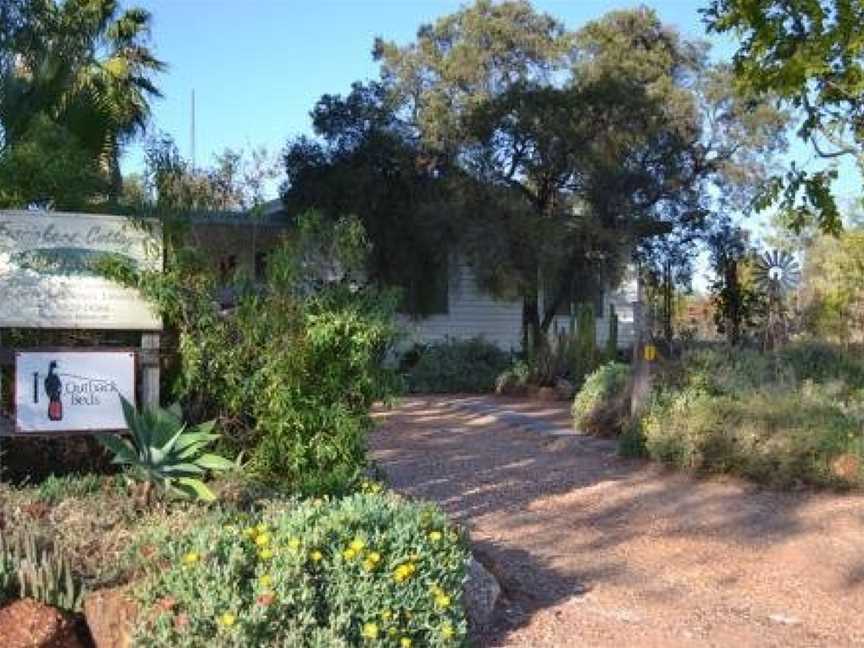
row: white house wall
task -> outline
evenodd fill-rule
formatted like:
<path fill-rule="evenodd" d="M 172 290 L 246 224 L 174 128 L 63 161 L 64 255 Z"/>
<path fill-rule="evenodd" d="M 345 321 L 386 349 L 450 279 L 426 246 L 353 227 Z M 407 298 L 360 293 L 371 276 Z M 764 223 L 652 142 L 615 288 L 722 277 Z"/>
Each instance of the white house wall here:
<path fill-rule="evenodd" d="M 465 339 L 480 337 L 505 350 L 517 350 L 521 348 L 522 328 L 522 300 L 499 300 L 479 288 L 470 266 L 462 262 L 453 264 L 456 268 L 450 275 L 448 295 L 448 312 L 417 319 L 401 316 L 405 336 L 402 346 L 407 348 L 417 343 L 427 344 L 452 339 Z M 619 319 L 618 348 L 626 348 L 632 344 L 634 337 L 633 303 L 636 299 L 636 281 L 628 277 L 617 290 L 604 294 L 604 316 L 596 321 L 598 346 L 604 344 L 608 336 L 608 313 L 610 304 L 614 304 Z M 558 316 L 551 330 L 568 330 L 570 325 L 569 317 Z"/>
<path fill-rule="evenodd" d="M 416 343 L 429 343 L 443 341 L 448 338 L 461 340 L 479 336 L 505 350 L 518 350 L 521 346 L 522 300 L 499 300 L 479 289 L 473 272 L 466 263 L 455 263 L 455 269 L 450 273 L 448 295 L 448 313 L 417 319 L 402 316 L 401 320 L 406 334 L 404 346 L 410 346 Z"/>

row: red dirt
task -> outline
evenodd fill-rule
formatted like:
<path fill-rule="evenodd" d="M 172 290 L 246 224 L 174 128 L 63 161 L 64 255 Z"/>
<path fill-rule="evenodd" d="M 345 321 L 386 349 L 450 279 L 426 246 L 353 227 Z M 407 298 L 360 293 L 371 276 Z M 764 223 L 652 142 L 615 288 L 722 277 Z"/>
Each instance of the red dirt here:
<path fill-rule="evenodd" d="M 666 470 L 657 464 L 617 457 L 614 442 L 579 437 L 543 436 L 458 407 L 460 399 L 452 397 L 406 398 L 396 409 L 377 412 L 379 427 L 370 440 L 374 456 L 399 492 L 436 501 L 469 529 L 481 558 L 501 579 L 507 599 L 498 609 L 491 630 L 477 640 L 483 646 L 747 646 L 864 646 L 864 496 L 808 491 L 778 492 L 733 479 L 705 479 Z M 564 426 L 568 423 L 567 404 L 533 403 L 490 398 L 483 402 L 525 412 Z"/>
<path fill-rule="evenodd" d="M 24 599 L 11 602 L 0 609 L 0 645 L 4 648 L 84 648 L 77 635 L 78 620 L 69 617 L 56 609 L 37 602 L 31 599 Z"/>

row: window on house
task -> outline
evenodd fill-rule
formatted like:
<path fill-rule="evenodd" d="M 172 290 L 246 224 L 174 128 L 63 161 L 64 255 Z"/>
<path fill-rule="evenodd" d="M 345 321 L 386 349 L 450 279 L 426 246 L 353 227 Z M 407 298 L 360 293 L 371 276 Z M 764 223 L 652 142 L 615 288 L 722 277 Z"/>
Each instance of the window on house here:
<path fill-rule="evenodd" d="M 402 301 L 399 308 L 399 312 L 415 317 L 422 317 L 449 313 L 449 269 L 446 259 L 418 276 L 404 279 L 399 284 L 403 291 L 402 296 Z"/>

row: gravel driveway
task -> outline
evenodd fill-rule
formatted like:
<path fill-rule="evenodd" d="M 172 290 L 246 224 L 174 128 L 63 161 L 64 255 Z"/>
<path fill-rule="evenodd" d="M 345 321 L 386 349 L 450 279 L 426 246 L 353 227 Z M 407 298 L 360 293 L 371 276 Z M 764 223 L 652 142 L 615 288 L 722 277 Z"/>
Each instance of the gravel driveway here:
<path fill-rule="evenodd" d="M 736 646 L 864 646 L 864 495 L 770 491 L 732 479 L 698 479 L 648 462 L 618 458 L 612 442 L 568 435 L 569 419 L 566 404 L 529 403 L 488 397 L 447 397 L 406 397 L 394 409 L 377 411 L 378 428 L 371 437 L 372 452 L 396 489 L 408 495 L 434 500 L 470 530 L 481 560 L 500 578 L 506 594 L 490 630 L 478 639 L 483 646 Z"/>

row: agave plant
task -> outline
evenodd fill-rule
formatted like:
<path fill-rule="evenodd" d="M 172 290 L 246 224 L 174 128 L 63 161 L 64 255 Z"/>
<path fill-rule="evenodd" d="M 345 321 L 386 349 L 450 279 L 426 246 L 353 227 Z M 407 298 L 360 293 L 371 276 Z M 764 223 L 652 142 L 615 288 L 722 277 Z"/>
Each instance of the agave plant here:
<path fill-rule="evenodd" d="M 210 501 L 214 500 L 215 496 L 202 480 L 207 471 L 222 472 L 235 468 L 234 463 L 218 455 L 205 452 L 206 448 L 220 437 L 212 431 L 216 422 L 211 421 L 192 426 L 184 425 L 179 405 L 174 405 L 169 408 L 147 407 L 140 414 L 133 405 L 121 397 L 124 414 L 131 438 L 127 439 L 119 436 L 101 435 L 99 442 L 115 454 L 111 463 L 130 466 L 130 477 L 145 483 L 145 498 L 149 501 L 151 486 L 159 486 L 165 493 Z"/>

